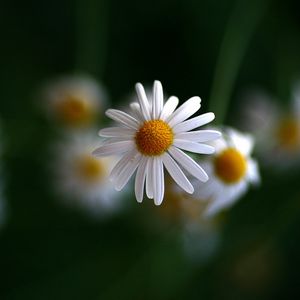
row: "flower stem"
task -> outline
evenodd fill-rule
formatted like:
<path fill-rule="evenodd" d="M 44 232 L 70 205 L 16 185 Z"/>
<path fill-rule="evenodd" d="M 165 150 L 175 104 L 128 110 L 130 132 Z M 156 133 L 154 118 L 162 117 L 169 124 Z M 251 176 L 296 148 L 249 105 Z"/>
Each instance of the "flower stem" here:
<path fill-rule="evenodd" d="M 268 1 L 255 0 L 251 1 L 245 0 L 237 0 L 236 5 L 229 19 L 224 35 L 216 65 L 209 105 L 210 111 L 213 111 L 216 115 L 216 120 L 218 124 L 224 123 L 234 84 L 237 77 L 240 66 L 244 57 L 250 41 L 257 26 L 262 18 L 267 7 Z"/>
<path fill-rule="evenodd" d="M 88 72 L 96 76 L 102 77 L 104 72 L 106 57 L 108 22 L 108 0 L 77 0 L 76 3 L 77 25 L 77 38 L 76 63 L 76 70 Z"/>

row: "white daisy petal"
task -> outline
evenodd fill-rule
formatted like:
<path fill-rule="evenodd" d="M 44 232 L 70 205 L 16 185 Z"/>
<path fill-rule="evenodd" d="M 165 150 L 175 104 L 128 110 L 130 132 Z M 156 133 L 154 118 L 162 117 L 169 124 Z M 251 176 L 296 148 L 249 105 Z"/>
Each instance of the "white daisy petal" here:
<path fill-rule="evenodd" d="M 168 151 L 172 156 L 181 166 L 185 168 L 185 170 L 198 179 L 203 182 L 205 182 L 208 180 L 208 176 L 206 173 L 194 160 L 179 149 L 173 146 L 171 146 Z"/>
<path fill-rule="evenodd" d="M 198 97 L 196 96 L 191 98 L 184 103 L 168 118 L 166 120 L 170 127 L 172 127 L 181 122 L 185 120 L 195 113 L 195 112 L 199 110 L 201 105 L 200 106 L 201 99 Z"/>
<path fill-rule="evenodd" d="M 162 110 L 163 106 L 163 91 L 162 87 L 161 82 L 156 80 L 154 83 L 153 88 L 153 102 L 152 113 L 153 119 L 158 119 Z"/>
<path fill-rule="evenodd" d="M 199 200 L 202 201 L 206 201 L 211 198 L 214 193 L 215 193 L 217 188 L 216 185 L 214 178 L 211 178 L 205 183 L 197 181 L 197 184 L 193 185 L 195 186 L 195 191 L 193 195 L 194 198 Z"/>
<path fill-rule="evenodd" d="M 146 183 L 146 194 L 149 199 L 153 199 L 154 195 L 152 194 L 154 193 L 153 188 L 153 173 L 152 175 L 153 169 L 153 157 L 149 157 L 147 162 L 147 166 Z"/>
<path fill-rule="evenodd" d="M 127 136 L 123 136 L 125 137 L 113 137 L 105 139 L 101 144 L 101 147 L 105 145 L 108 145 L 113 143 L 126 141 L 131 140 L 133 139 Z"/>
<path fill-rule="evenodd" d="M 122 171 L 128 162 L 134 158 L 137 153 L 137 150 L 135 149 L 133 149 L 123 156 L 114 167 L 111 172 L 109 178 L 113 181 Z"/>
<path fill-rule="evenodd" d="M 143 85 L 139 83 L 138 82 L 135 86 L 141 109 L 143 116 L 145 120 L 150 120 L 151 118 L 150 111 L 150 107 L 149 102 L 147 97 Z"/>
<path fill-rule="evenodd" d="M 219 131 L 213 130 L 199 130 L 201 131 L 184 132 L 175 134 L 175 139 L 190 140 L 196 142 L 205 142 L 209 141 L 214 140 L 221 137 L 221 133 Z"/>
<path fill-rule="evenodd" d="M 125 137 L 123 136 L 129 137 L 133 137 L 136 131 L 133 131 L 135 130 L 129 128 L 115 127 L 107 127 L 109 128 L 105 128 L 99 131 L 98 135 L 104 137 Z"/>
<path fill-rule="evenodd" d="M 137 201 L 140 203 L 143 201 L 144 188 L 146 175 L 147 167 L 147 158 L 145 157 L 143 157 L 138 167 L 135 180 L 135 193 Z"/>
<path fill-rule="evenodd" d="M 142 155 L 141 154 L 137 152 L 133 159 L 129 160 L 120 174 L 116 177 L 115 182 L 115 189 L 119 191 L 123 189 L 123 188 L 129 180 L 135 171 L 142 157 Z"/>
<path fill-rule="evenodd" d="M 194 142 L 186 140 L 175 139 L 173 145 L 184 150 L 196 153 L 203 154 L 211 154 L 215 152 L 215 148 L 212 146 L 204 144 L 201 144 Z"/>
<path fill-rule="evenodd" d="M 133 117 L 137 119 L 138 121 L 143 122 L 144 122 L 144 120 L 139 103 L 135 102 L 134 102 L 130 104 L 130 107 Z"/>
<path fill-rule="evenodd" d="M 178 133 L 192 130 L 199 127 L 204 125 L 212 121 L 215 117 L 214 113 L 210 112 L 209 112 L 193 118 L 178 124 L 173 127 L 173 131 L 176 133 Z"/>
<path fill-rule="evenodd" d="M 159 205 L 162 203 L 164 195 L 164 178 L 163 165 L 162 161 L 160 157 L 154 157 L 153 164 L 153 176 L 154 174 L 153 180 L 154 200 L 155 205 Z"/>
<path fill-rule="evenodd" d="M 224 193 L 224 188 L 219 188 L 217 192 L 217 195 L 214 200 L 208 207 L 205 213 L 205 216 L 210 217 L 216 214 L 220 211 L 233 205 L 246 191 L 247 187 L 247 182 L 243 181 L 238 184 L 228 187 L 227 188 L 226 193 Z"/>
<path fill-rule="evenodd" d="M 254 184 L 259 184 L 261 180 L 260 177 L 258 169 L 258 165 L 256 161 L 250 158 L 248 160 L 248 164 L 247 177 L 250 182 Z"/>
<path fill-rule="evenodd" d="M 178 105 L 179 101 L 179 99 L 177 97 L 173 96 L 171 96 L 166 102 L 161 112 L 160 117 L 161 120 L 166 120 L 174 111 Z"/>
<path fill-rule="evenodd" d="M 226 134 L 229 136 L 230 140 L 229 142 L 232 143 L 235 148 L 239 149 L 239 150 L 243 155 L 248 156 L 250 155 L 253 149 L 254 145 L 254 140 L 252 136 L 248 134 L 242 134 L 230 128 L 227 128 L 226 130 Z"/>
<path fill-rule="evenodd" d="M 170 175 L 179 186 L 188 193 L 192 194 L 194 191 L 194 189 L 192 185 L 183 172 L 179 167 L 172 157 L 167 153 L 164 153 L 162 156 L 163 163 L 167 170 Z"/>
<path fill-rule="evenodd" d="M 129 128 L 136 129 L 138 128 L 139 122 L 134 118 L 128 114 L 122 111 L 114 109 L 108 109 L 105 113 L 107 116 L 115 121 L 120 123 Z"/>
<path fill-rule="evenodd" d="M 107 156 L 111 155 L 120 154 L 131 150 L 134 146 L 134 142 L 130 140 L 126 140 L 128 141 L 122 141 L 118 142 L 108 143 L 99 147 L 91 153 L 94 155 L 99 157 L 103 156 Z"/>

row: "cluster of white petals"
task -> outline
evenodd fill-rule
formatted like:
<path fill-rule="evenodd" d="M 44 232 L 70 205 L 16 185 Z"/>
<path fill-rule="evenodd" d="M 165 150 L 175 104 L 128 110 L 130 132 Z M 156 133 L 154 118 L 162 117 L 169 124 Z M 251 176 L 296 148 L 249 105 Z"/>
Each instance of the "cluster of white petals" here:
<path fill-rule="evenodd" d="M 210 154 L 214 153 L 214 147 L 206 143 L 218 138 L 222 135 L 217 130 L 194 130 L 214 120 L 214 113 L 207 113 L 188 119 L 200 109 L 201 98 L 197 97 L 192 97 L 177 108 L 179 101 L 177 97 L 171 96 L 164 104 L 163 90 L 160 81 L 154 81 L 152 99 L 147 98 L 144 88 L 140 83 L 136 83 L 136 90 L 139 102 L 130 104 L 131 112 L 127 113 L 119 110 L 110 109 L 105 112 L 108 117 L 119 123 L 118 127 L 107 128 L 100 130 L 99 135 L 108 139 L 92 153 L 97 156 L 123 155 L 111 172 L 110 176 L 117 190 L 122 190 L 136 170 L 135 183 L 135 194 L 138 202 L 142 202 L 145 188 L 148 198 L 153 199 L 156 205 L 160 205 L 163 200 L 165 191 L 164 176 L 164 167 L 177 184 L 188 193 L 194 193 L 194 188 L 183 169 L 200 181 L 206 182 L 208 177 L 205 171 L 188 155 L 184 151 L 194 152 L 200 154 Z"/>

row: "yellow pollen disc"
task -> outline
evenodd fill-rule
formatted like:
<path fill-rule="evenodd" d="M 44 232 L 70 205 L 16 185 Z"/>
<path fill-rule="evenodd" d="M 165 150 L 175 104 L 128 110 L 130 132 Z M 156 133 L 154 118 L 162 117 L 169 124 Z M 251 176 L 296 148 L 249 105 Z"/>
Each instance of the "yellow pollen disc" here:
<path fill-rule="evenodd" d="M 103 165 L 99 160 L 94 157 L 90 155 L 85 155 L 81 157 L 80 157 L 77 162 L 77 171 L 80 177 L 84 180 L 88 182 L 94 182 L 100 179 L 104 176 L 105 171 Z"/>
<path fill-rule="evenodd" d="M 149 156 L 154 156 L 163 154 L 172 144 L 174 135 L 172 129 L 168 124 L 161 120 L 152 120 L 144 122 L 144 123 L 137 132 L 135 138 L 136 144 L 139 151 L 143 154 Z"/>
<path fill-rule="evenodd" d="M 92 108 L 85 99 L 79 96 L 73 95 L 68 95 L 68 96 L 59 103 L 58 102 L 57 109 L 58 117 L 59 117 L 61 121 L 69 125 L 75 126 L 90 123 L 94 117 Z"/>
<path fill-rule="evenodd" d="M 280 124 L 277 130 L 277 135 L 279 142 L 280 146 L 282 146 L 289 149 L 295 149 L 300 143 L 300 124 L 294 119 L 284 119 Z"/>
<path fill-rule="evenodd" d="M 233 148 L 228 148 L 216 156 L 214 163 L 215 171 L 216 175 L 224 182 L 230 184 L 235 183 L 241 180 L 244 176 L 246 172 L 247 166 L 247 162 L 244 156 L 240 152 Z"/>

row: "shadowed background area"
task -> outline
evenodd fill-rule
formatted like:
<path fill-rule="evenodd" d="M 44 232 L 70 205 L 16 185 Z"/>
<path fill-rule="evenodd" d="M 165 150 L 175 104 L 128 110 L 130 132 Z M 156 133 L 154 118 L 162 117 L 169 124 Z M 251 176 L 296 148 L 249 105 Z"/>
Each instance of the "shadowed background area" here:
<path fill-rule="evenodd" d="M 164 217 L 150 200 L 138 205 L 131 186 L 121 197 L 125 207 L 121 212 L 106 218 L 92 217 L 81 209 L 63 204 L 63 199 L 54 192 L 52 175 L 48 167 L 52 160 L 51 149 L 53 143 L 61 138 L 59 130 L 46 118 L 42 108 L 40 90 L 49 79 L 75 74 L 86 74 L 93 77 L 105 87 L 114 108 L 124 106 L 137 81 L 150 86 L 155 78 L 161 81 L 168 95 L 176 94 L 182 102 L 195 94 L 202 98 L 201 113 L 214 110 L 217 122 L 238 127 L 239 110 L 243 104 L 242 93 L 252 88 L 263 90 L 272 95 L 283 108 L 290 106 L 291 87 L 300 77 L 300 7 L 297 1 L 255 0 L 249 4 L 246 0 L 207 1 L 183 0 L 148 1 L 84 0 L 43 1 L 31 0 L 25 2 L 13 1 L 1 4 L 0 23 L 2 42 L 0 50 L 1 71 L 0 108 L 1 143 L 2 153 L 0 166 L 5 206 L 5 219 L 0 229 L 0 298 L 4 300 L 69 299 L 278 299 L 295 297 L 299 292 L 300 210 L 299 167 L 282 173 L 261 166 L 262 183 L 260 188 L 251 190 L 233 207 L 219 216 L 218 248 L 206 257 L 205 250 L 214 242 L 205 239 L 201 244 L 196 236 L 189 236 L 189 243 L 196 246 L 190 256 L 184 251 L 181 228 L 177 221 Z M 109 120 L 103 119 L 96 127 L 100 127 Z"/>

